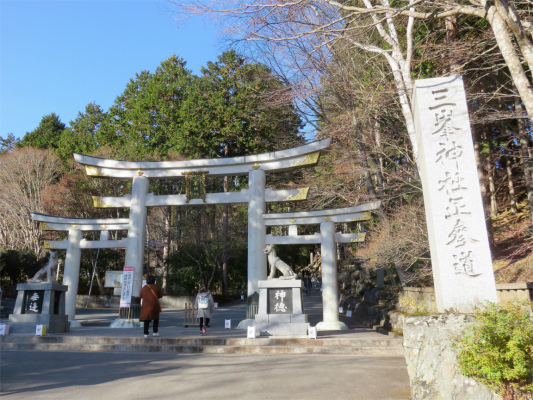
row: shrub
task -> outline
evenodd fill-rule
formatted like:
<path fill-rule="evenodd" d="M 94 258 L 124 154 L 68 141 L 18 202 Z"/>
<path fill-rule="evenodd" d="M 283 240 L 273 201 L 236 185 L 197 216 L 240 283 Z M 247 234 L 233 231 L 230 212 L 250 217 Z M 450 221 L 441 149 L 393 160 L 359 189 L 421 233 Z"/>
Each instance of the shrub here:
<path fill-rule="evenodd" d="M 533 325 L 530 314 L 532 307 L 532 303 L 514 301 L 509 303 L 499 304 L 491 304 L 477 312 L 477 323 L 465 329 L 462 336 L 457 342 L 459 367 L 462 373 L 467 376 L 472 377 L 504 396 L 505 399 L 533 399 L 531 395 L 533 388 Z"/>

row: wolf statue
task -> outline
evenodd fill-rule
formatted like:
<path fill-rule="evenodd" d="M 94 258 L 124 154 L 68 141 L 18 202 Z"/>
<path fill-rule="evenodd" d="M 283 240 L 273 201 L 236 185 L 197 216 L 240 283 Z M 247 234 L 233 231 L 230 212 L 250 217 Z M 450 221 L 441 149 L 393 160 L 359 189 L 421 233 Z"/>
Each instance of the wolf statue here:
<path fill-rule="evenodd" d="M 51 282 L 56 280 L 56 273 L 58 265 L 58 251 L 49 251 L 49 259 L 48 263 L 44 266 L 37 272 L 33 278 L 29 279 L 29 283 L 34 283 L 47 281 Z"/>
<path fill-rule="evenodd" d="M 297 275 L 292 269 L 291 267 L 278 257 L 275 250 L 273 245 L 267 245 L 265 249 L 264 248 L 264 253 L 267 254 L 268 262 L 270 265 L 270 274 L 268 279 L 275 279 L 276 270 L 279 270 L 282 275 L 277 279 L 287 280 L 296 279 Z"/>

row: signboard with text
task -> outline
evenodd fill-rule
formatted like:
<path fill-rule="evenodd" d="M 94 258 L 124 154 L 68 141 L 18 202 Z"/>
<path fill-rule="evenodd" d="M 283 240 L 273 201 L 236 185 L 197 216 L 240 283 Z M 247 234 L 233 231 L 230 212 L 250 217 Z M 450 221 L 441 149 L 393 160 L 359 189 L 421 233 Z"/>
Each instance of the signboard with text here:
<path fill-rule="evenodd" d="M 121 292 L 120 307 L 122 308 L 131 306 L 131 302 L 132 292 L 133 281 L 134 267 L 132 266 L 125 266 L 123 270 L 121 286 Z"/>

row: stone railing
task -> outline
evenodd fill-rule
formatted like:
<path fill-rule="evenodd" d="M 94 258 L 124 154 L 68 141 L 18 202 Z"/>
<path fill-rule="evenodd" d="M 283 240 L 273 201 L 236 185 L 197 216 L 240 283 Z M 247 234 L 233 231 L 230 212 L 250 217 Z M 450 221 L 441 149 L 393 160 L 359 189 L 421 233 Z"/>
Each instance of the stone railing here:
<path fill-rule="evenodd" d="M 437 312 L 434 288 L 432 287 L 421 288 L 413 287 L 405 287 L 400 295 L 396 308 L 401 311 L 409 313 L 422 312 Z M 533 283 L 525 283 L 522 282 L 518 283 L 496 284 L 498 298 L 499 302 L 508 302 L 515 299 L 522 300 L 528 300 L 533 301 Z"/>

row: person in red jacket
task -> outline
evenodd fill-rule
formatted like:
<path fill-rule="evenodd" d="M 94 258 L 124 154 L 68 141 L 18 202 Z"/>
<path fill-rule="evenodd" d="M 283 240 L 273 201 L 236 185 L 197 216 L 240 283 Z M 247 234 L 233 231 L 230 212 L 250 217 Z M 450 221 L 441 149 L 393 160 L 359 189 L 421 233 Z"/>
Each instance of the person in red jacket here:
<path fill-rule="evenodd" d="M 159 299 L 163 297 L 163 293 L 161 287 L 155 283 L 156 281 L 154 275 L 149 275 L 146 280 L 147 284 L 140 290 L 140 297 L 142 300 L 141 311 L 139 320 L 144 322 L 144 338 L 148 337 L 150 322 L 153 321 L 153 336 L 159 336 L 158 330 L 159 326 L 159 317 L 161 310 Z"/>

